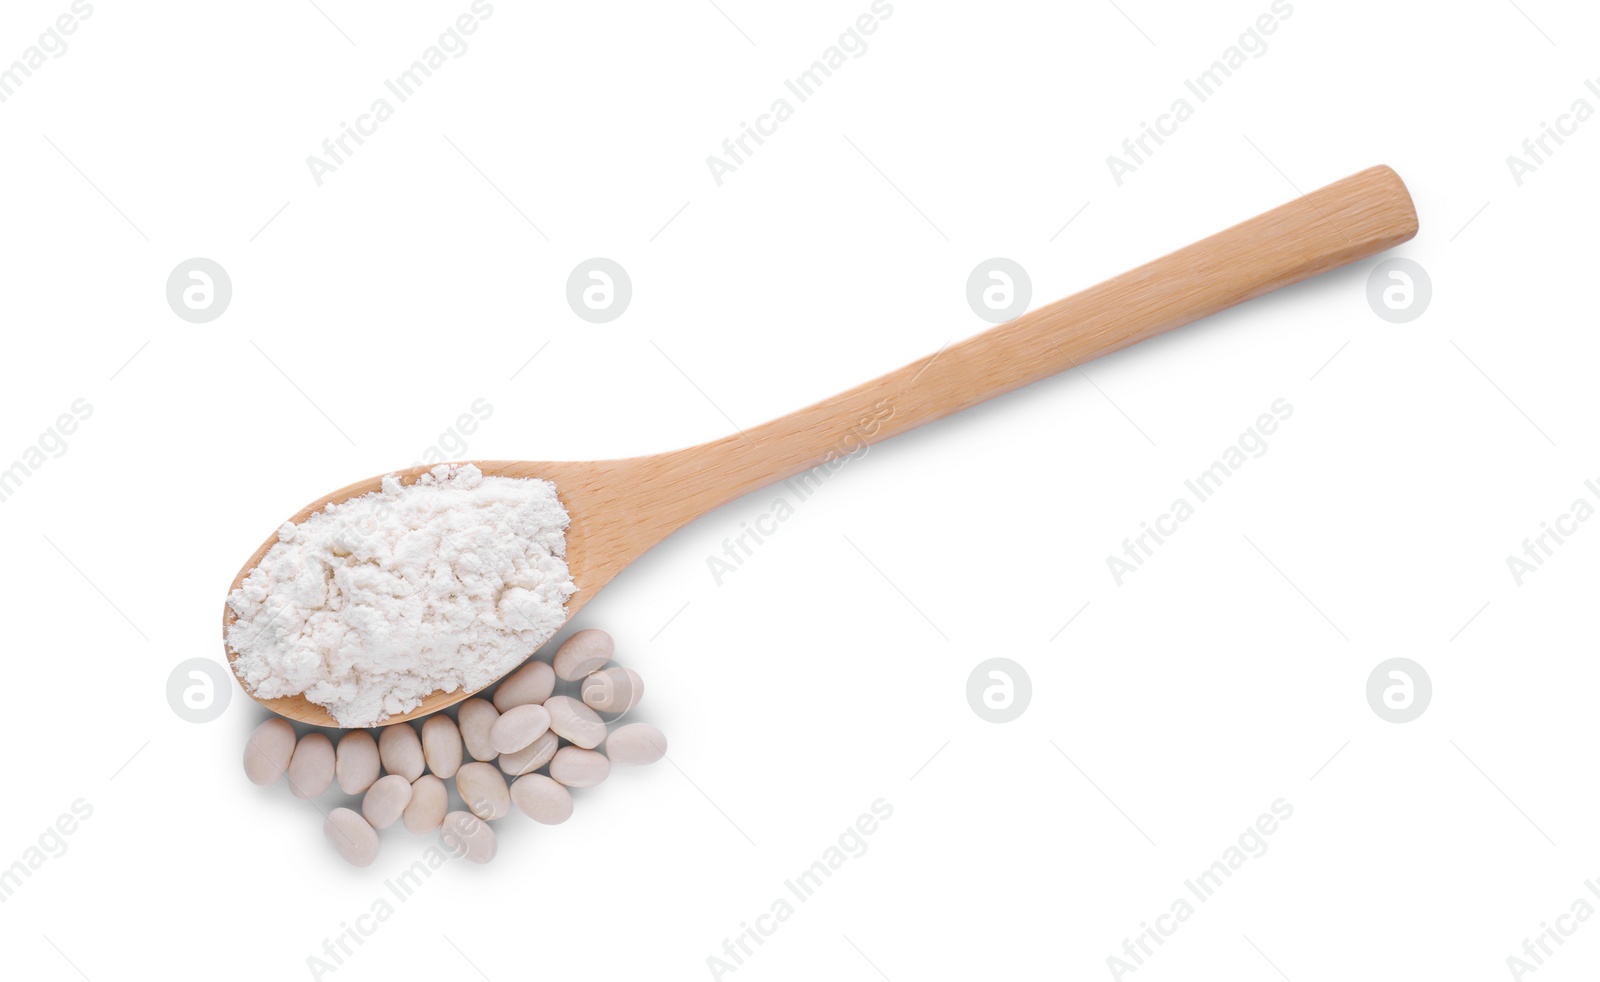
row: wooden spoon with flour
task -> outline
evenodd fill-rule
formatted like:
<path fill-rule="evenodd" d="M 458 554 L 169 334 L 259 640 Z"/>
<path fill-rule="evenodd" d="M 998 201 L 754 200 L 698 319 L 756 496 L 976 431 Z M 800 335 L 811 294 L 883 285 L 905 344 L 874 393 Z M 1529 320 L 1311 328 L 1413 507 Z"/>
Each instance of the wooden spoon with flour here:
<path fill-rule="evenodd" d="M 1381 165 L 1351 176 L 1112 279 L 958 343 L 872 381 L 747 431 L 673 452 L 625 459 L 581 462 L 476 461 L 485 475 L 552 480 L 572 521 L 566 535 L 568 568 L 578 590 L 567 603 L 568 618 L 583 608 L 614 576 L 673 531 L 730 500 L 843 455 L 1282 287 L 1375 254 L 1413 238 L 1419 226 L 1413 203 L 1399 176 Z M 286 718 L 323 726 L 338 725 L 321 706 L 295 696 L 259 701 Z M 349 485 L 308 505 L 289 519 L 298 524 L 327 505 L 379 490 L 382 475 Z M 431 714 L 473 695 L 461 690 L 431 694 L 413 711 L 387 719 L 388 724 Z M 276 541 L 274 534 L 247 561 L 232 585 L 235 590 Z M 413 483 L 426 467 L 398 472 L 403 483 Z M 234 614 L 225 606 L 224 635 Z"/>

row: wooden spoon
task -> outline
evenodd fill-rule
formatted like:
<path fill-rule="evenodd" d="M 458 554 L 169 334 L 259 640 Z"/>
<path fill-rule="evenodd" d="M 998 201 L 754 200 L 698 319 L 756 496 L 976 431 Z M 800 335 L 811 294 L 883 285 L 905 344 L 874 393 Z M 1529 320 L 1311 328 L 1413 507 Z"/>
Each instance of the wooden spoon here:
<path fill-rule="evenodd" d="M 486 475 L 553 480 L 572 521 L 567 533 L 567 563 L 578 590 L 566 605 L 569 619 L 618 573 L 673 531 L 732 499 L 887 438 L 1282 287 L 1378 253 L 1412 238 L 1419 227 L 1413 203 L 1400 177 L 1385 165 L 1365 170 L 1072 296 L 1007 322 L 865 384 L 742 433 L 673 452 L 625 459 L 584 462 L 476 461 Z M 322 707 L 297 696 L 258 701 L 289 719 L 330 727 L 338 725 Z M 289 519 L 297 524 L 327 505 L 379 490 L 381 475 L 350 485 L 308 505 Z M 434 713 L 473 694 L 436 691 L 410 713 L 388 718 L 393 723 Z M 277 540 L 274 534 L 253 554 L 233 583 L 235 589 Z M 426 467 L 398 472 L 404 483 L 413 483 Z M 224 636 L 234 617 L 225 604 Z"/>

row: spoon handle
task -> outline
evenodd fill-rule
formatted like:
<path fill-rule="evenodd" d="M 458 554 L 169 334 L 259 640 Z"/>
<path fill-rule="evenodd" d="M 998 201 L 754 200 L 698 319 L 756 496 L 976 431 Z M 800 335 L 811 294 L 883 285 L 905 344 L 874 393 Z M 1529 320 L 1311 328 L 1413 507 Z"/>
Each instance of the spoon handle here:
<path fill-rule="evenodd" d="M 1414 207 L 1403 182 L 1392 169 L 1379 165 L 1346 178 L 1147 264 L 965 340 L 886 375 L 745 432 L 658 458 L 657 476 L 674 486 L 686 515 L 696 515 L 754 489 L 813 468 L 887 438 L 1272 291 L 1373 255 L 1412 238 L 1419 227 Z"/>

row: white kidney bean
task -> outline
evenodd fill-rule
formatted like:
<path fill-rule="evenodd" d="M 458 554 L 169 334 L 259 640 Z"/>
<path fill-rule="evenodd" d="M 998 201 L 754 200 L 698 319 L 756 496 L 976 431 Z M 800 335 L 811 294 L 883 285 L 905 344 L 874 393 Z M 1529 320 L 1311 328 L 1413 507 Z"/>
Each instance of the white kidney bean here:
<path fill-rule="evenodd" d="M 501 681 L 493 696 L 493 703 L 496 709 L 503 713 L 517 706 L 532 704 L 542 704 L 555 689 L 555 673 L 550 663 L 535 659 L 530 661 Z"/>
<path fill-rule="evenodd" d="M 583 703 L 598 712 L 617 714 L 626 713 L 638 704 L 643 695 L 643 683 L 639 675 L 631 669 L 619 666 L 612 666 L 589 675 L 582 680 L 581 695 Z"/>
<path fill-rule="evenodd" d="M 283 776 L 292 759 L 296 744 L 293 727 L 285 720 L 279 717 L 274 717 L 262 722 L 249 736 L 244 753 L 244 769 L 248 779 L 254 784 L 261 786 L 271 785 Z"/>
<path fill-rule="evenodd" d="M 448 809 L 448 790 L 444 781 L 436 775 L 426 774 L 413 781 L 411 797 L 403 812 L 402 820 L 406 828 L 413 833 L 426 833 L 439 827 Z"/>
<path fill-rule="evenodd" d="M 403 775 L 389 774 L 378 779 L 368 790 L 363 798 L 361 807 L 362 815 L 374 829 L 387 829 L 399 819 L 410 802 L 412 795 L 412 784 Z"/>
<path fill-rule="evenodd" d="M 325 733 L 313 732 L 305 735 L 297 743 L 286 773 L 293 794 L 297 797 L 309 799 L 319 797 L 333 781 L 335 770 L 335 751 L 331 740 Z"/>
<path fill-rule="evenodd" d="M 550 715 L 543 705 L 527 704 L 513 707 L 503 713 L 496 721 L 490 732 L 490 744 L 499 754 L 511 754 L 526 748 L 549 729 Z"/>
<path fill-rule="evenodd" d="M 559 737 L 553 732 L 548 730 L 527 747 L 512 754 L 502 754 L 498 760 L 500 768 L 508 775 L 516 777 L 528 774 L 544 766 L 553 756 L 559 747 Z"/>
<path fill-rule="evenodd" d="M 614 642 L 610 635 L 598 629 L 586 629 L 573 634 L 559 648 L 553 658 L 553 669 L 560 678 L 569 681 L 577 681 L 599 669 L 611 658 L 614 652 Z"/>
<path fill-rule="evenodd" d="M 598 751 L 568 745 L 558 750 L 550 762 L 550 776 L 556 781 L 568 787 L 585 788 L 595 786 L 605 780 L 610 771 L 610 763 L 607 757 Z"/>
<path fill-rule="evenodd" d="M 380 757 L 376 742 L 367 730 L 351 730 L 341 735 L 336 748 L 336 777 L 340 788 L 345 794 L 356 795 L 367 791 L 381 774 Z"/>
<path fill-rule="evenodd" d="M 463 765 L 456 774 L 457 789 L 467 809 L 479 818 L 486 820 L 500 819 L 510 812 L 509 792 L 504 777 L 492 763 L 472 762 Z"/>
<path fill-rule="evenodd" d="M 593 710 L 579 701 L 568 696 L 551 696 L 544 705 L 550 717 L 549 728 L 572 743 L 583 749 L 592 749 L 604 741 L 606 734 L 606 724 Z"/>
<path fill-rule="evenodd" d="M 463 761 L 463 748 L 461 736 L 456 724 L 449 716 L 440 713 L 430 717 L 422 724 L 421 743 L 427 769 L 441 778 L 448 779 L 453 777 Z"/>
<path fill-rule="evenodd" d="M 537 822 L 547 825 L 561 824 L 569 818 L 573 809 L 572 797 L 566 787 L 549 777 L 539 774 L 527 774 L 513 782 L 510 792 L 513 801 L 524 813 Z"/>
<path fill-rule="evenodd" d="M 665 757 L 666 739 L 660 730 L 651 724 L 635 722 L 619 727 L 608 736 L 605 745 L 605 752 L 614 766 L 637 766 L 655 762 Z"/>
<path fill-rule="evenodd" d="M 365 867 L 371 864 L 378 854 L 379 840 L 377 833 L 360 814 L 348 808 L 340 807 L 329 812 L 325 824 L 325 836 L 345 860 L 358 867 Z"/>
<path fill-rule="evenodd" d="M 472 813 L 465 811 L 453 811 L 444 817 L 440 831 L 441 842 L 450 854 L 480 864 L 486 863 L 493 859 L 497 851 L 496 837 L 491 827 Z"/>
<path fill-rule="evenodd" d="M 489 700 L 471 697 L 460 704 L 457 717 L 460 732 L 468 752 L 477 761 L 491 761 L 498 755 L 488 740 L 495 721 L 499 718 L 499 712 Z"/>
<path fill-rule="evenodd" d="M 404 777 L 409 782 L 424 774 L 425 766 L 421 743 L 416 729 L 408 723 L 403 722 L 381 728 L 378 740 L 378 744 L 382 765 L 386 772 Z"/>

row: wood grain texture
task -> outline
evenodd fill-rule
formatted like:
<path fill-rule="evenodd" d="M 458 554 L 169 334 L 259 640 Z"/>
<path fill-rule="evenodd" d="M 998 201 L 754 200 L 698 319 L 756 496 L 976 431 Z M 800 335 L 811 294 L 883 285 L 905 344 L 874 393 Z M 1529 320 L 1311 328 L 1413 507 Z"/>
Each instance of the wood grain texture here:
<path fill-rule="evenodd" d="M 994 328 L 874 380 L 757 427 L 698 446 L 646 457 L 586 462 L 476 461 L 485 474 L 552 480 L 571 518 L 566 557 L 578 591 L 568 603 L 569 618 L 583 608 L 614 576 L 666 536 L 706 512 L 748 492 L 816 467 L 840 456 L 1293 283 L 1370 256 L 1413 238 L 1419 226 L 1410 195 L 1394 170 L 1381 166 L 1363 171 L 1107 281 Z M 299 697 L 261 700 L 267 708 L 293 720 L 336 727 L 323 709 Z M 310 504 L 289 519 L 297 524 L 328 504 L 378 490 L 382 475 L 350 485 Z M 471 692 L 436 692 L 414 711 L 389 722 L 421 717 L 467 698 Z M 276 541 L 275 534 L 246 563 L 232 585 L 236 587 Z M 410 484 L 425 468 L 397 472 Z M 233 619 L 225 605 L 224 635 Z"/>

